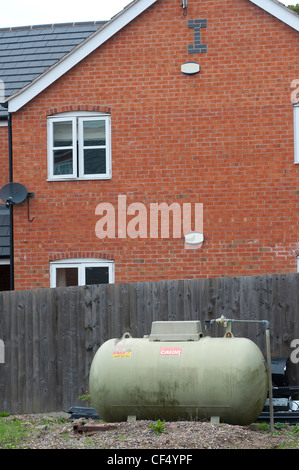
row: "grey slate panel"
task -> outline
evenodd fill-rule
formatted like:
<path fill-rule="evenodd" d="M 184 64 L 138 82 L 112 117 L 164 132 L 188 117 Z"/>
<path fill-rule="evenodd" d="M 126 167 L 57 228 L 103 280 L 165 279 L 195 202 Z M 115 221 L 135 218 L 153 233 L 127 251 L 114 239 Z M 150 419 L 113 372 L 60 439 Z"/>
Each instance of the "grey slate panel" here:
<path fill-rule="evenodd" d="M 7 206 L 4 204 L 0 204 L 0 258 L 8 258 L 10 255 L 10 222 L 9 209 L 5 207 Z"/>
<path fill-rule="evenodd" d="M 102 21 L 87 23 L 89 22 L 69 24 L 41 25 L 7 29 L 3 28 L 0 29 L 0 79 L 5 83 L 5 98 L 11 96 L 29 84 L 36 78 L 60 60 L 74 48 L 96 31 L 102 28 L 106 22 Z M 7 115 L 7 111 L 2 107 L 0 102 L 0 119 Z"/>

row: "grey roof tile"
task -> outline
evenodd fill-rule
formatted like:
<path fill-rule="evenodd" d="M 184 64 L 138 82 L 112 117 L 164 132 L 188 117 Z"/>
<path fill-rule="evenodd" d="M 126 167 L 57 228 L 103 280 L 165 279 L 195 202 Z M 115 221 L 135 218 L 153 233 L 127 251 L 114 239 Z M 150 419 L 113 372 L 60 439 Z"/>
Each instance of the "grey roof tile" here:
<path fill-rule="evenodd" d="M 88 22 L 69 24 L 40 25 L 16 28 L 0 28 L 0 79 L 4 82 L 5 88 L 5 98 L 8 98 L 29 84 L 36 78 L 43 73 L 50 67 L 59 61 L 75 47 L 104 25 L 107 22 L 101 21 L 95 22 Z M 4 107 L 0 105 L 0 119 L 4 117 L 7 113 Z"/>
<path fill-rule="evenodd" d="M 7 209 L 5 204 L 0 204 L 0 256 L 1 258 L 6 257 L 4 258 L 9 257 L 10 253 L 10 220 L 9 211 L 8 207 Z"/>
<path fill-rule="evenodd" d="M 8 248 L 0 248 L 0 257 L 3 258 L 8 258 L 10 255 L 10 249 Z"/>

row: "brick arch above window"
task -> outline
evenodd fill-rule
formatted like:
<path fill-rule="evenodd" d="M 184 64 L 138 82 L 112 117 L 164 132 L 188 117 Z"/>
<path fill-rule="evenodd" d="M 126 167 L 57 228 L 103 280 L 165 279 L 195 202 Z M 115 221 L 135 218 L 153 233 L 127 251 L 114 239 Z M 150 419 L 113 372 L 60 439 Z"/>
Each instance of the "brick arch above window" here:
<path fill-rule="evenodd" d="M 52 108 L 49 109 L 46 114 L 49 116 L 62 113 L 73 112 L 73 113 L 80 112 L 97 112 L 102 113 L 111 114 L 111 108 L 109 107 L 94 105 L 88 105 L 84 104 L 84 105 L 77 104 L 75 105 L 63 105 Z"/>
<path fill-rule="evenodd" d="M 110 253 L 101 252 L 93 251 L 88 251 L 84 252 L 78 251 L 75 251 L 71 252 L 51 253 L 49 256 L 49 262 L 64 260 L 66 261 L 72 259 L 96 259 L 109 260 L 114 261 L 115 259 L 114 255 Z"/>
<path fill-rule="evenodd" d="M 64 287 L 114 283 L 114 260 L 109 257 L 109 259 L 105 253 L 93 252 L 71 252 L 67 253 L 60 253 L 58 257 L 54 253 L 51 255 L 55 255 L 56 259 L 50 261 L 50 287 Z"/>

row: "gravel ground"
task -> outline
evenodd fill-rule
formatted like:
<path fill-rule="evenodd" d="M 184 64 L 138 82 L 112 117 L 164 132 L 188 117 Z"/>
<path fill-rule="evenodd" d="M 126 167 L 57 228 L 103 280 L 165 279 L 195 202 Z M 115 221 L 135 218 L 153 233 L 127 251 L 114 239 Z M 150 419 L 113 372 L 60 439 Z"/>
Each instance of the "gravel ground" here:
<path fill-rule="evenodd" d="M 21 425 L 25 432 L 22 438 L 15 447 L 25 449 L 184 449 L 258 449 L 299 448 L 299 434 L 287 432 L 285 428 L 272 434 L 263 431 L 259 425 L 243 426 L 236 426 L 225 424 L 213 424 L 209 422 L 189 422 L 185 421 L 173 422 L 166 422 L 163 433 L 156 434 L 150 425 L 156 426 L 158 422 L 150 421 L 139 421 L 115 423 L 106 423 L 84 419 L 74 420 L 69 419 L 69 415 L 53 413 L 45 415 L 18 415 L 2 418 L 8 425 L 10 421 L 21 421 Z M 98 430 L 88 430 L 91 426 L 96 426 Z M 0 442 L 0 448 L 5 448 L 5 444 Z M 80 430 L 84 425 L 84 431 Z"/>

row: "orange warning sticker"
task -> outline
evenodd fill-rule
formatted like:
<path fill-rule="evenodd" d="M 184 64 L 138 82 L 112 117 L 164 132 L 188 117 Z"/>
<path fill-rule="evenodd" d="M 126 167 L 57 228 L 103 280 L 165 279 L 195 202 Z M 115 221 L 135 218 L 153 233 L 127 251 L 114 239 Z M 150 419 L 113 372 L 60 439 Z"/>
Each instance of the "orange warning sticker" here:
<path fill-rule="evenodd" d="M 131 357 L 131 353 L 132 353 L 131 347 L 118 347 L 113 350 L 113 357 Z"/>

